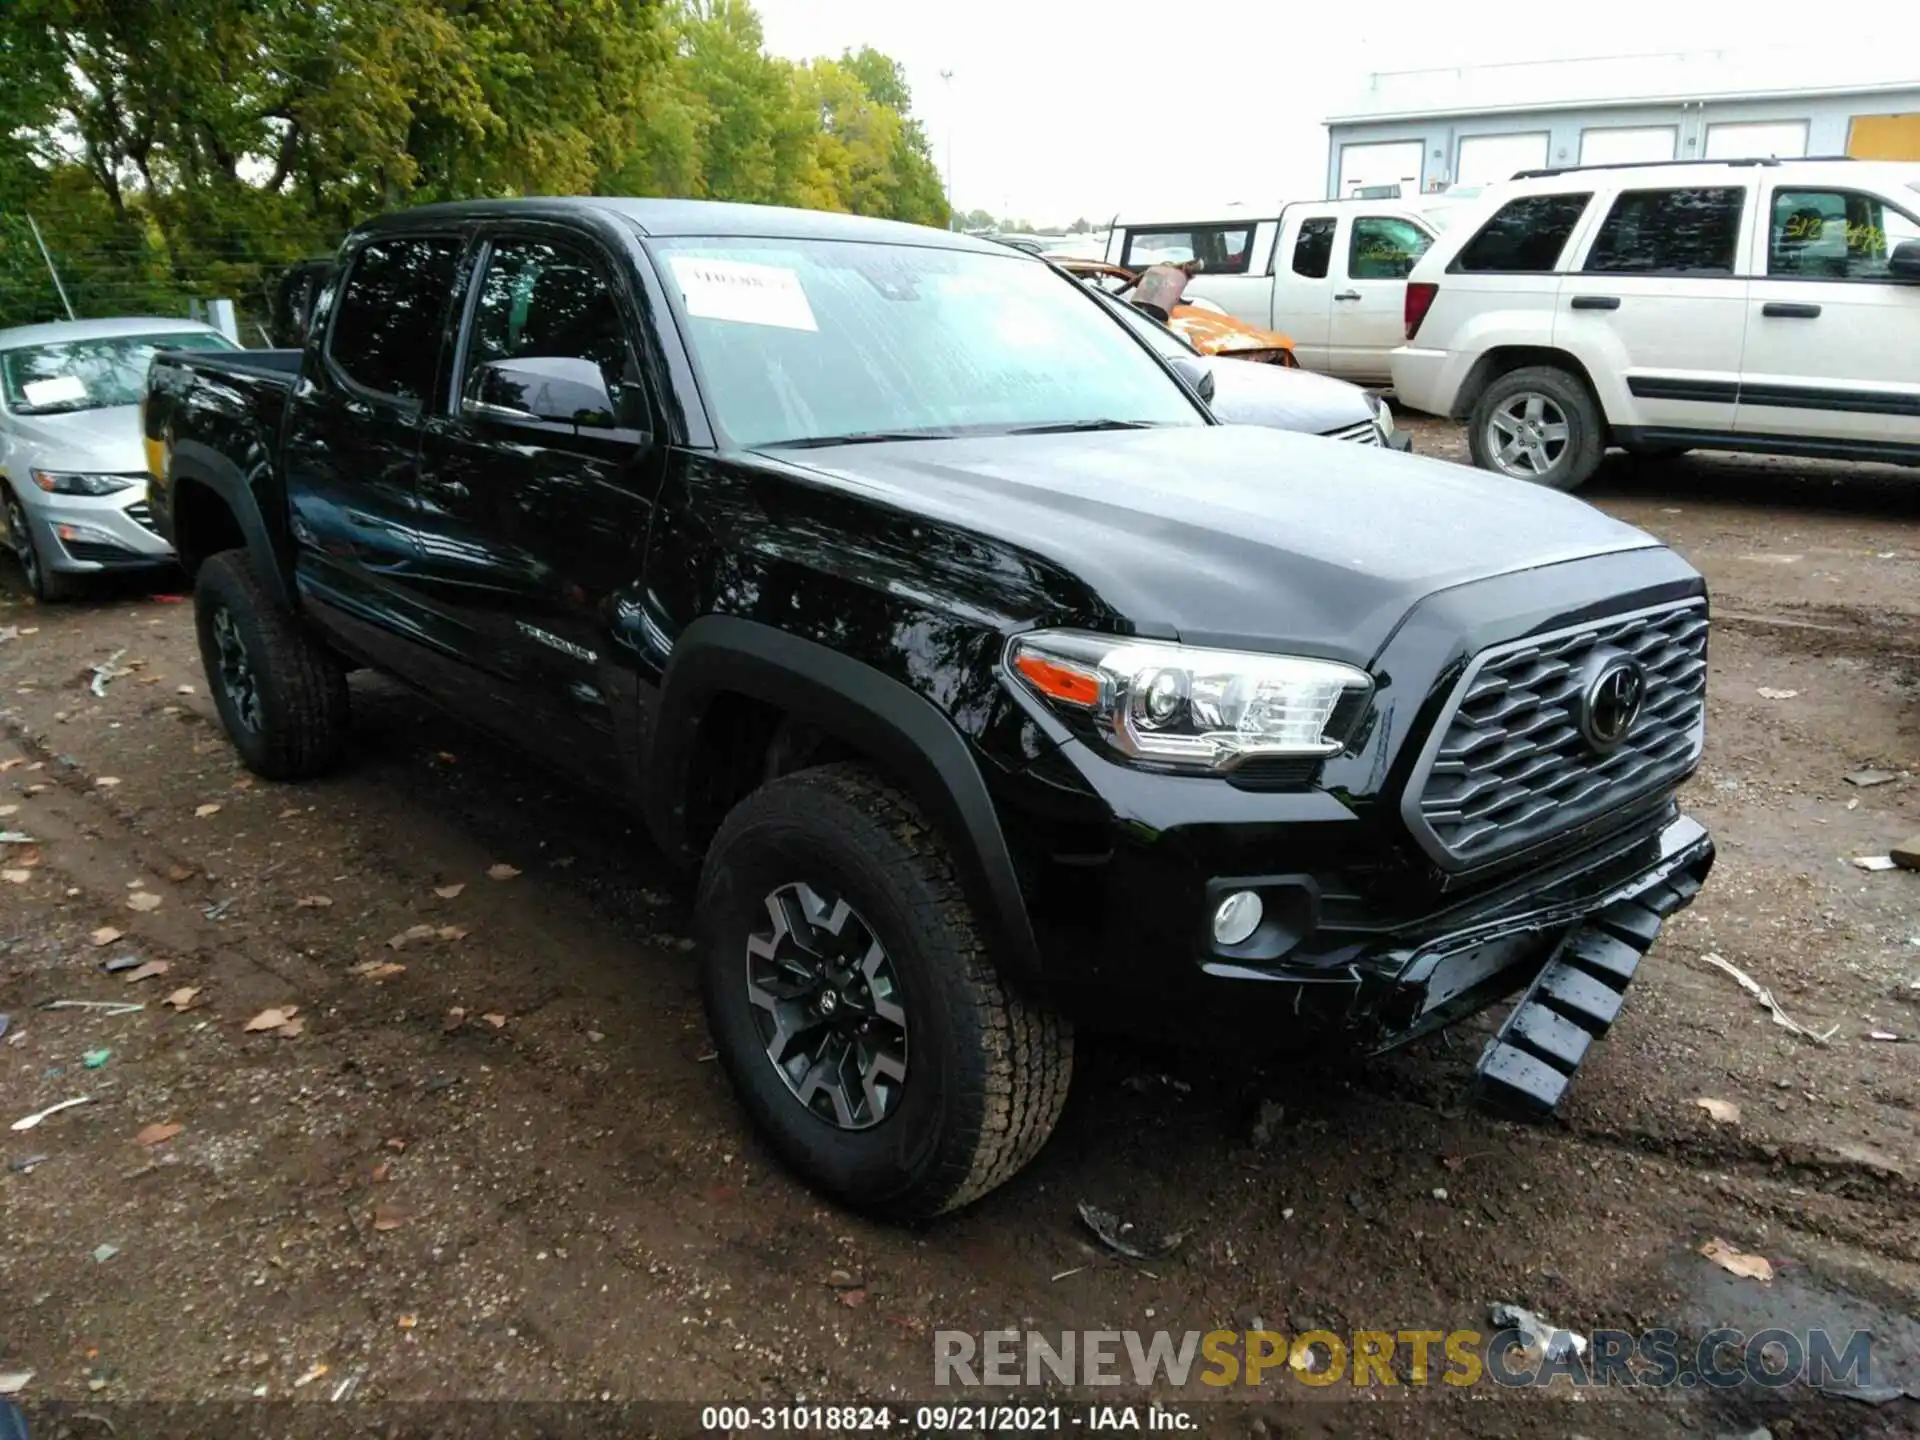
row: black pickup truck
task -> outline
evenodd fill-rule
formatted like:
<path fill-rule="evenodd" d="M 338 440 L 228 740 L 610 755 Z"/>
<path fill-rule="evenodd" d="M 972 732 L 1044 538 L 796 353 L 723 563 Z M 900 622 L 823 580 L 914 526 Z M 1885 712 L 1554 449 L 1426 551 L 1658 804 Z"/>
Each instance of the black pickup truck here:
<path fill-rule="evenodd" d="M 639 813 L 669 859 L 697 877 L 698 956 L 713 1039 L 743 1103 L 775 1151 L 831 1196 L 886 1214 L 932 1214 L 980 1197 L 1034 1157 L 1062 1110 L 1078 1025 L 1212 1046 L 1389 1048 L 1510 996 L 1514 1005 L 1477 1071 L 1486 1097 L 1546 1113 L 1610 1022 L 1663 917 L 1692 900 L 1713 860 L 1710 837 L 1675 804 L 1702 748 L 1708 608 L 1701 576 L 1653 539 L 1561 494 L 1368 446 L 1214 423 L 1193 383 L 1074 281 L 1007 247 L 889 222 L 734 205 L 585 198 L 433 206 L 367 223 L 347 238 L 299 352 L 160 356 L 146 410 L 154 516 L 194 576 L 199 641 L 219 714 L 248 765 L 275 780 L 315 776 L 342 752 L 352 667 L 374 666 Z"/>

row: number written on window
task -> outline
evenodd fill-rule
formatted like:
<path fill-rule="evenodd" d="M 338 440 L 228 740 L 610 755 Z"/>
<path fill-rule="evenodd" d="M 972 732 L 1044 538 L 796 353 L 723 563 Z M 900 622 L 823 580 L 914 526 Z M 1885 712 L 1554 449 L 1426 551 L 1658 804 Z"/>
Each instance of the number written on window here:
<path fill-rule="evenodd" d="M 1769 275 L 1819 279 L 1876 281 L 1889 279 L 1888 259 L 1898 245 L 1920 239 L 1920 221 L 1876 196 L 1848 190 L 1775 190 L 1770 214 L 1768 268 Z"/>
<path fill-rule="evenodd" d="M 421 402 L 432 388 L 447 303 L 451 294 L 460 243 L 451 237 L 407 237 L 371 241 L 354 255 L 328 339 L 328 357 L 349 380 L 368 391 L 410 402 Z"/>
<path fill-rule="evenodd" d="M 1354 280 L 1405 280 L 1418 259 L 1432 243 L 1432 237 L 1412 222 L 1394 217 L 1362 216 L 1355 219 L 1350 240 L 1348 274 Z"/>

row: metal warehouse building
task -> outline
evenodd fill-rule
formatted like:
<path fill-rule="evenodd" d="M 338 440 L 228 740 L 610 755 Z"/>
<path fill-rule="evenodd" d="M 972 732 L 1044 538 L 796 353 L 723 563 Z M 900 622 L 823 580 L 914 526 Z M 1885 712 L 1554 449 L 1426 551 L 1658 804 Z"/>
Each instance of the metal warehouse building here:
<path fill-rule="evenodd" d="M 1531 167 L 1681 159 L 1832 155 L 1920 161 L 1920 67 L 1910 53 L 1875 54 L 1864 44 L 1851 56 L 1827 60 L 1802 52 L 1721 52 L 1652 54 L 1375 74 L 1353 112 L 1329 118 L 1328 198 L 1382 198 L 1490 183 Z"/>

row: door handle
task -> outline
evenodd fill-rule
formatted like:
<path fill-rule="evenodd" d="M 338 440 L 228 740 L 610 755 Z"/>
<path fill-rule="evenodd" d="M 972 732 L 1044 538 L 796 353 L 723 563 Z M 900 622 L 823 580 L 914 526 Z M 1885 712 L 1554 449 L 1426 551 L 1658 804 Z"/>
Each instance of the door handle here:
<path fill-rule="evenodd" d="M 1771 318 L 1801 318 L 1805 319 L 1818 318 L 1822 312 L 1822 307 L 1814 304 L 1779 302 L 1768 302 L 1763 305 L 1763 316 Z"/>
<path fill-rule="evenodd" d="M 1621 303 L 1618 297 L 1599 295 L 1577 295 L 1570 301 L 1570 308 L 1578 310 L 1617 310 Z"/>
<path fill-rule="evenodd" d="M 1359 301 L 1362 297 L 1359 292 L 1352 290 L 1335 293 L 1332 298 L 1337 301 Z"/>

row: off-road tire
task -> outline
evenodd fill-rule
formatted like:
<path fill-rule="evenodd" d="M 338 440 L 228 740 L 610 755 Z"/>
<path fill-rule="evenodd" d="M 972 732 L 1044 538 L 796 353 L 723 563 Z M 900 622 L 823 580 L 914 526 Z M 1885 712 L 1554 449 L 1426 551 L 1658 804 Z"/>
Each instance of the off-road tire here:
<path fill-rule="evenodd" d="M 338 757 L 349 731 L 350 703 L 344 668 L 339 660 L 306 631 L 260 580 L 248 551 L 235 549 L 210 556 L 198 570 L 194 592 L 198 639 L 209 689 L 231 741 L 249 769 L 266 778 L 288 782 L 323 774 Z M 258 688 L 258 726 L 250 727 L 242 721 L 234 696 L 223 681 L 215 623 L 223 611 L 231 618 Z"/>
<path fill-rule="evenodd" d="M 858 764 L 833 764 L 785 776 L 748 795 L 725 819 L 703 864 L 696 914 L 705 1008 L 720 1059 L 747 1113 L 772 1149 L 809 1184 L 847 1206 L 899 1219 L 930 1217 L 970 1203 L 1006 1181 L 1038 1154 L 1058 1120 L 1069 1090 L 1073 1046 L 1069 1023 L 1008 987 L 989 957 L 947 848 L 910 799 Z M 753 1020 L 747 980 L 746 942 L 775 889 L 795 882 L 828 887 L 854 907 L 896 967 L 907 1024 L 908 1062 L 900 1098 L 880 1122 L 864 1130 L 842 1129 L 801 1104 L 769 1059 Z"/>
<path fill-rule="evenodd" d="M 1554 490 L 1573 491 L 1585 483 L 1599 466 L 1608 440 L 1605 418 L 1584 381 L 1578 375 L 1554 366 L 1525 366 L 1492 379 L 1473 406 L 1468 425 L 1469 447 L 1475 466 L 1503 475 L 1489 448 L 1487 432 L 1495 411 L 1524 391 L 1547 396 L 1565 417 L 1570 431 L 1564 448 L 1549 470 L 1528 480 Z"/>

